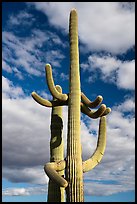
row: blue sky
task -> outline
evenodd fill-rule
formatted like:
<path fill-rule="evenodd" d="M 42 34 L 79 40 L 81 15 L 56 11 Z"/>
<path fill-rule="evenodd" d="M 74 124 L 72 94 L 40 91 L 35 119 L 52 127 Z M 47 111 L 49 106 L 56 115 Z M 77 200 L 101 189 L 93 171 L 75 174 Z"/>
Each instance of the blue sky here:
<path fill-rule="evenodd" d="M 84 189 L 85 201 L 104 202 L 135 202 L 135 115 L 135 102 L 134 98 L 135 90 L 135 17 L 134 4 L 125 2 L 120 3 L 116 2 L 56 2 L 34 2 L 30 3 L 16 2 L 3 2 L 2 5 L 2 127 L 2 146 L 3 156 L 2 160 L 3 166 L 2 170 L 3 202 L 46 202 L 47 198 L 48 179 L 43 170 L 44 164 L 49 161 L 50 123 L 50 119 L 51 109 L 43 107 L 36 103 L 31 96 L 31 92 L 35 91 L 45 99 L 52 99 L 45 78 L 45 63 L 51 63 L 53 70 L 53 75 L 55 83 L 61 85 L 64 93 L 68 93 L 69 89 L 69 40 L 68 36 L 69 20 L 69 13 L 72 8 L 76 8 L 78 13 L 79 45 L 81 84 L 81 89 L 90 100 L 94 100 L 98 95 L 103 95 L 103 103 L 112 109 L 111 113 L 107 117 L 107 144 L 104 156 L 100 164 L 91 171 L 84 174 Z M 91 119 L 81 113 L 81 128 L 82 156 L 83 160 L 88 159 L 95 150 L 97 141 L 99 120 Z M 66 153 L 67 117 L 67 107 L 63 106 L 64 128 L 63 132 L 65 144 L 65 155 Z"/>

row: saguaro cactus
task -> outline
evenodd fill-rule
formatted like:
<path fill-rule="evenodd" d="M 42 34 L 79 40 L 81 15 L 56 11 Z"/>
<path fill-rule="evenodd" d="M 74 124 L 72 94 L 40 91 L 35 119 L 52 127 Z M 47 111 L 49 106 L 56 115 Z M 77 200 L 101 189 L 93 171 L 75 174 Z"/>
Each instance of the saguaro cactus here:
<path fill-rule="evenodd" d="M 59 106 L 68 105 L 68 122 L 67 145 L 67 154 L 66 159 L 60 159 L 60 161 L 56 160 L 52 161 L 44 166 L 44 170 L 51 180 L 61 187 L 66 188 L 66 202 L 84 202 L 83 187 L 83 173 L 88 171 L 94 168 L 101 160 L 103 156 L 105 150 L 106 142 L 106 116 L 111 110 L 109 107 L 108 109 L 104 103 L 95 111 L 91 110 L 91 108 L 96 108 L 102 102 L 103 98 L 102 96 L 98 96 L 94 101 L 90 101 L 81 91 L 80 84 L 79 56 L 78 41 L 78 19 L 76 9 L 72 9 L 70 13 L 69 29 L 70 39 L 70 67 L 69 90 L 69 94 L 63 94 L 58 91 L 54 84 L 51 67 L 48 63 L 46 66 L 46 77 L 48 86 L 51 93 L 56 100 L 49 101 L 42 98 L 34 92 L 32 94 L 33 98 L 39 103 L 44 106 L 49 107 L 54 107 Z M 100 118 L 99 130 L 97 147 L 95 151 L 88 160 L 82 161 L 81 143 L 80 136 L 80 114 L 81 112 L 87 115 L 93 119 Z M 65 169 L 65 178 L 62 177 L 59 172 Z"/>

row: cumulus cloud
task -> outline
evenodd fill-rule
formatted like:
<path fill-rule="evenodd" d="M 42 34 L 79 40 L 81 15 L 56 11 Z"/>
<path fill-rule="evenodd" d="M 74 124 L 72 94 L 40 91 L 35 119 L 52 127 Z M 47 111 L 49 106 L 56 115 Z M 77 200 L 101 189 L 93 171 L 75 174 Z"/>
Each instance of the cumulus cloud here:
<path fill-rule="evenodd" d="M 46 186 L 43 186 L 39 187 L 35 187 L 19 188 L 8 188 L 3 190 L 2 193 L 3 196 L 21 196 L 36 195 L 43 194 L 47 193 L 47 191 L 45 187 Z"/>
<path fill-rule="evenodd" d="M 133 61 L 127 61 L 122 63 L 119 70 L 118 71 L 118 72 L 117 77 L 118 75 L 117 81 L 118 87 L 128 89 L 135 89 L 135 60 L 131 60 Z"/>
<path fill-rule="evenodd" d="M 17 163 L 17 165 L 9 168 L 9 166 L 3 167 L 3 169 L 2 173 L 3 177 L 14 183 L 26 183 L 33 184 L 44 185 L 48 184 L 49 179 L 45 173 L 44 172 L 43 167 L 42 165 L 31 167 L 25 167 L 25 165 L 19 166 L 21 164 Z M 14 159 L 18 162 L 16 158 Z"/>
<path fill-rule="evenodd" d="M 15 98 L 20 96 L 24 96 L 24 92 L 21 87 L 17 86 L 15 88 L 12 82 L 12 81 L 9 80 L 3 76 L 2 77 L 2 91 L 3 97 L 7 97 L 6 96 L 9 98 L 10 97 Z"/>
<path fill-rule="evenodd" d="M 29 194 L 28 190 L 27 192 L 25 188 L 15 188 L 11 189 L 6 189 L 2 192 L 3 194 L 3 196 L 23 196 L 21 195 L 25 196 L 23 195 L 29 195 Z"/>
<path fill-rule="evenodd" d="M 135 112 L 135 100 L 132 99 L 134 98 L 127 98 L 124 102 L 116 106 L 116 110 L 120 111 L 121 112 L 131 112 L 129 113 Z"/>
<path fill-rule="evenodd" d="M 45 174 L 43 168 L 44 164 L 49 160 L 49 145 L 45 144 L 49 144 L 50 134 L 49 124 L 50 120 L 50 110 L 42 107 L 35 102 L 32 98 L 28 97 L 20 97 L 20 93 L 22 93 L 21 88 L 13 86 L 12 82 L 3 77 L 3 88 L 2 111 L 2 124 L 3 126 L 2 131 L 3 139 L 2 137 L 3 165 L 3 175 L 10 180 L 18 182 L 21 181 L 20 179 L 25 182 L 30 181 L 36 183 L 41 182 L 45 180 Z M 20 177 L 20 171 L 23 176 Z"/>
<path fill-rule="evenodd" d="M 101 77 L 104 81 L 116 84 L 118 88 L 133 90 L 135 89 L 135 60 L 129 61 L 123 61 L 109 55 L 106 55 L 100 56 L 96 54 L 95 54 L 88 56 L 88 62 L 86 63 L 82 63 L 81 65 L 81 69 L 82 67 L 83 71 L 87 71 L 95 74 L 95 73 L 98 69 L 101 73 Z M 89 77 L 89 81 L 92 81 L 92 77 L 90 75 Z M 95 81 L 95 76 L 94 79 Z"/>
<path fill-rule="evenodd" d="M 133 98 L 131 100 L 127 99 L 122 103 L 120 105 L 112 107 L 112 112 L 108 115 L 107 120 L 107 143 L 105 153 L 103 158 L 100 164 L 95 168 L 91 171 L 84 174 L 85 182 L 85 190 L 87 194 L 100 195 L 110 195 L 114 193 L 123 192 L 130 190 L 134 190 L 135 184 L 135 119 L 133 115 L 125 115 L 126 111 L 133 112 L 135 105 Z M 88 130 L 92 132 L 92 131 L 97 130 L 98 125 L 97 121 L 91 121 L 87 117 L 88 123 L 87 122 Z M 85 181 L 88 180 L 88 182 Z"/>
<path fill-rule="evenodd" d="M 52 2 L 34 2 L 32 3 L 28 3 L 28 5 L 33 5 L 38 10 L 44 13 L 48 18 L 50 23 L 55 26 L 61 28 L 67 32 L 68 32 L 68 23 L 69 13 L 72 8 L 76 8 L 78 10 L 79 22 L 79 36 L 82 44 L 87 47 L 83 50 L 92 51 L 105 51 L 110 52 L 116 54 L 123 53 L 134 46 L 135 42 L 135 12 L 134 3 L 130 2 L 126 4 L 126 2 L 71 2 L 63 2 L 59 3 L 59 2 L 53 4 Z"/>
<path fill-rule="evenodd" d="M 4 82 L 3 91 L 7 95 L 3 94 L 2 117 L 2 123 L 3 127 L 2 129 L 3 173 L 2 171 L 3 177 L 13 182 L 23 182 L 35 184 L 47 184 L 48 179 L 43 170 L 44 164 L 49 161 L 50 124 L 50 116 L 51 112 L 49 108 L 43 107 L 33 101 L 33 99 L 29 97 L 20 97 L 20 95 L 16 89 L 10 81 L 3 77 Z M 84 174 L 85 184 L 84 182 L 85 194 L 104 195 L 108 195 L 119 192 L 131 190 L 134 190 L 135 156 L 135 117 L 123 114 L 129 111 L 133 111 L 135 104 L 133 98 L 127 99 L 122 103 L 113 107 L 112 106 L 112 111 L 107 118 L 107 145 L 104 157 L 99 165 L 91 171 Z M 99 120 L 92 120 L 87 117 L 85 119 L 82 115 L 81 126 L 82 156 L 84 160 L 89 158 L 96 148 L 98 131 Z M 63 107 L 64 129 L 63 135 L 65 142 L 65 155 L 66 153 L 67 121 L 67 107 Z M 13 98 L 9 95 L 11 90 L 17 93 L 15 98 Z M 109 185 L 102 182 L 109 182 L 113 182 Z M 8 194 L 8 189 L 4 192 Z M 19 192 L 14 194 L 20 194 Z"/>

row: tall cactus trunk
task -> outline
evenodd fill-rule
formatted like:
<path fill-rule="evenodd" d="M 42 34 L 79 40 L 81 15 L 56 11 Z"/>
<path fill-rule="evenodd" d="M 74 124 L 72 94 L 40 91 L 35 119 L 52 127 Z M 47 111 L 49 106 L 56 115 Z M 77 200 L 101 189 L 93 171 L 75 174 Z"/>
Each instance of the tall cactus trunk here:
<path fill-rule="evenodd" d="M 77 14 L 75 10 L 73 9 L 70 14 L 70 22 L 69 26 L 70 36 L 70 87 L 68 106 L 68 127 L 67 148 L 67 161 L 66 174 L 66 178 L 68 182 L 68 187 L 66 188 L 67 202 L 83 202 L 83 181 L 82 162 L 81 151 L 80 130 L 80 105 L 81 97 L 80 82 L 79 61 L 78 39 L 78 23 Z"/>
<path fill-rule="evenodd" d="M 51 132 L 50 149 L 50 162 L 59 162 L 60 160 L 64 160 L 64 147 L 62 135 L 63 122 L 62 119 L 62 106 L 52 107 L 51 122 Z M 48 193 L 48 197 L 47 201 L 50 202 L 65 202 L 65 194 L 64 196 L 65 191 L 63 187 L 61 187 L 55 182 L 50 179 L 49 178 Z M 60 86 L 56 86 L 56 88 L 61 94 L 62 90 Z M 60 176 L 64 176 L 64 170 L 60 171 L 58 173 Z M 54 101 L 56 100 L 55 98 Z"/>

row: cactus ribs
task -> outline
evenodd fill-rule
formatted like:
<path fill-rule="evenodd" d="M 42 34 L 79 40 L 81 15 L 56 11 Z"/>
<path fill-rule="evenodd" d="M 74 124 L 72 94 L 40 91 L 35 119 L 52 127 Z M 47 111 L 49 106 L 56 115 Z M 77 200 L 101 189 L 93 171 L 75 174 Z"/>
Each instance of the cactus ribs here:
<path fill-rule="evenodd" d="M 106 116 L 111 110 L 109 107 L 108 109 L 104 103 L 95 111 L 91 110 L 91 108 L 95 108 L 102 103 L 103 97 L 99 96 L 93 101 L 91 101 L 81 92 L 80 85 L 79 54 L 78 39 L 78 18 L 76 9 L 72 9 L 70 13 L 69 26 L 70 48 L 70 66 L 69 89 L 69 94 L 63 94 L 59 85 L 55 86 L 54 81 L 52 75 L 52 69 L 50 64 L 46 64 L 45 70 L 48 87 L 54 99 L 50 101 L 42 98 L 34 92 L 32 92 L 32 96 L 36 102 L 44 106 L 52 108 L 51 125 L 50 162 L 45 165 L 44 169 L 46 173 L 50 178 L 49 182 L 48 195 L 48 202 L 64 202 L 64 188 L 66 191 L 66 202 L 84 202 L 83 179 L 83 173 L 89 171 L 95 167 L 101 160 L 104 154 L 106 143 Z M 91 157 L 85 161 L 82 161 L 81 143 L 80 136 L 80 114 L 81 112 L 93 119 L 100 118 L 97 148 Z M 65 105 L 69 106 L 68 107 L 68 122 L 67 145 L 67 154 L 66 159 L 63 158 L 62 129 L 62 116 L 60 115 L 61 107 Z M 59 120 L 52 118 L 56 116 L 61 119 L 59 125 Z M 53 142 L 56 136 L 56 146 Z M 53 193 L 54 190 L 57 193 Z"/>

